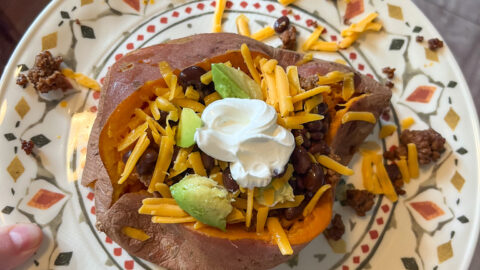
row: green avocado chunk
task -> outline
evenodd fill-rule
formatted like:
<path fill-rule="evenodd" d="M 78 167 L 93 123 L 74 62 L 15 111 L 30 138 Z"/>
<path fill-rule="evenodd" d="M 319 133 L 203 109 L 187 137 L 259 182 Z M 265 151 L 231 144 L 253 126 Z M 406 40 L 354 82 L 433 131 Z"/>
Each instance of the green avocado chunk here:
<path fill-rule="evenodd" d="M 176 136 L 176 144 L 181 147 L 186 148 L 190 147 L 195 143 L 194 138 L 195 131 L 202 126 L 202 120 L 192 109 L 188 108 L 183 108 L 181 113 Z"/>
<path fill-rule="evenodd" d="M 199 221 L 203 223 L 220 229 L 224 231 L 226 230 L 226 218 L 233 209 L 228 192 L 225 188 L 217 184 L 217 182 L 209 178 L 197 175 L 187 175 L 178 183 L 170 187 L 172 196 L 180 207 L 186 212 Z"/>
<path fill-rule="evenodd" d="M 212 64 L 212 79 L 215 86 L 215 90 L 219 93 L 222 98 L 231 98 L 258 99 L 263 100 L 263 94 L 259 84 L 249 77 L 247 74 L 240 70 L 226 65 L 222 63 Z"/>

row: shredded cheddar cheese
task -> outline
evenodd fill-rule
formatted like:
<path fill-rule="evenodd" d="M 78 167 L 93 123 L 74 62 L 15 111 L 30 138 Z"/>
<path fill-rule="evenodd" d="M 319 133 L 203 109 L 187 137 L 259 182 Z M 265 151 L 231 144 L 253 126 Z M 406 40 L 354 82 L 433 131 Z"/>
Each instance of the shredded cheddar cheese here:
<path fill-rule="evenodd" d="M 154 119 L 158 121 L 159 120 L 161 115 L 160 116 L 160 112 L 156 104 L 156 102 L 150 102 L 149 105 L 150 110 L 152 115 Z"/>
<path fill-rule="evenodd" d="M 409 143 L 408 145 L 407 143 L 408 155 L 408 161 L 407 159 L 410 177 L 414 179 L 417 178 L 418 178 L 419 174 L 418 155 L 416 145 L 413 143 Z"/>
<path fill-rule="evenodd" d="M 317 41 L 311 45 L 309 49 L 317 51 L 332 52 L 337 52 L 339 49 L 339 47 L 337 43 L 335 42 Z"/>
<path fill-rule="evenodd" d="M 377 155 L 375 159 L 375 164 L 377 172 L 377 174 L 382 190 L 386 197 L 393 202 L 397 201 L 398 197 L 392 184 L 385 167 L 382 161 L 382 155 Z"/>
<path fill-rule="evenodd" d="M 322 93 L 329 93 L 331 92 L 331 88 L 328 86 L 319 86 L 317 87 L 312 89 L 296 95 L 292 97 L 292 102 L 295 103 L 306 99 L 319 94 Z"/>
<path fill-rule="evenodd" d="M 410 117 L 408 117 L 406 118 L 401 121 L 401 124 L 402 130 L 409 129 L 415 122 L 414 118 Z"/>
<path fill-rule="evenodd" d="M 372 112 L 353 112 L 349 111 L 344 114 L 342 118 L 342 124 L 344 124 L 351 121 L 363 121 L 368 122 L 373 124 L 376 123 L 376 119 Z"/>
<path fill-rule="evenodd" d="M 296 63 L 295 66 L 300 66 L 313 60 L 313 54 L 311 53 L 307 53 L 303 55 L 303 58 Z"/>
<path fill-rule="evenodd" d="M 409 170 L 406 159 L 405 157 L 400 157 L 402 158 L 398 161 L 396 163 L 401 173 L 402 177 L 402 181 L 406 183 L 409 183 L 410 181 L 410 175 Z"/>
<path fill-rule="evenodd" d="M 149 187 L 148 186 L 148 191 L 152 194 L 155 189 L 156 183 L 163 183 L 164 180 L 167 173 L 167 170 L 170 165 L 173 153 L 173 149 L 174 141 L 173 137 L 167 136 L 162 136 L 159 153 L 155 167 Z"/>
<path fill-rule="evenodd" d="M 265 205 L 269 206 L 273 205 L 274 201 L 274 198 L 275 190 L 271 188 L 270 188 L 263 190 L 264 201 L 265 199 Z"/>
<path fill-rule="evenodd" d="M 167 217 L 159 216 L 156 216 L 152 217 L 152 223 L 170 224 L 185 223 L 191 223 L 196 222 L 196 219 L 190 216 L 186 217 Z"/>
<path fill-rule="evenodd" d="M 290 243 L 286 234 L 277 217 L 271 217 L 267 219 L 267 227 L 269 232 L 274 240 L 277 244 L 279 248 L 282 255 L 291 255 L 293 254 L 293 250 L 291 247 Z"/>
<path fill-rule="evenodd" d="M 164 183 L 157 183 L 155 186 L 155 190 L 159 192 L 163 198 L 172 198 L 172 197 L 169 186 Z"/>
<path fill-rule="evenodd" d="M 317 158 L 318 163 L 325 167 L 333 170 L 340 174 L 349 176 L 354 174 L 353 170 L 345 166 L 325 155 L 318 155 Z"/>
<path fill-rule="evenodd" d="M 143 242 L 144 241 L 148 240 L 150 237 L 150 236 L 146 234 L 143 230 L 130 227 L 127 226 L 122 228 L 122 233 L 129 237 Z"/>
<path fill-rule="evenodd" d="M 222 99 L 218 92 L 214 92 L 214 93 L 208 95 L 204 98 L 205 106 L 207 106 L 213 102 L 217 100 L 218 100 Z"/>
<path fill-rule="evenodd" d="M 205 73 L 200 77 L 200 82 L 201 80 L 202 84 L 207 85 L 211 83 L 212 81 L 212 73 L 213 72 L 209 71 Z"/>
<path fill-rule="evenodd" d="M 287 75 L 282 67 L 277 65 L 275 68 L 275 73 L 277 91 L 279 104 L 279 108 L 281 116 L 287 116 L 289 113 L 294 111 L 292 100 L 292 98 L 290 94 L 290 90 L 289 83 Z"/>
<path fill-rule="evenodd" d="M 342 91 L 342 98 L 346 101 L 348 101 L 353 95 L 355 91 L 354 86 L 354 77 L 353 73 L 346 73 L 344 77 Z"/>
<path fill-rule="evenodd" d="M 157 216 L 172 217 L 186 217 L 190 215 L 181 209 L 178 205 L 174 204 L 168 204 L 148 205 L 144 205 L 146 204 L 142 205 L 138 211 L 139 214 L 153 215 Z"/>
<path fill-rule="evenodd" d="M 379 138 L 382 139 L 383 139 L 392 135 L 397 129 L 398 128 L 394 125 L 383 125 L 379 133 Z"/>
<path fill-rule="evenodd" d="M 244 14 L 240 14 L 236 19 L 237 30 L 240 35 L 243 35 L 248 37 L 250 36 L 249 21 L 248 16 L 247 18 Z"/>
<path fill-rule="evenodd" d="M 264 231 L 264 229 L 268 215 L 269 209 L 267 206 L 262 206 L 264 207 L 260 207 L 257 211 L 257 215 L 256 232 L 259 233 L 263 233 Z"/>
<path fill-rule="evenodd" d="M 194 224 L 194 229 L 196 230 L 209 226 L 199 221 L 196 221 Z"/>
<path fill-rule="evenodd" d="M 159 109 L 166 112 L 173 111 L 177 110 L 177 109 L 174 104 L 173 104 L 168 100 L 162 97 L 157 97 L 155 101 L 155 103 L 158 109 Z M 157 118 L 156 120 L 158 120 Z"/>
<path fill-rule="evenodd" d="M 155 126 L 154 122 L 156 122 L 151 118 L 149 117 L 147 120 L 148 126 L 151 132 L 151 134 L 155 142 L 155 143 L 159 145 L 161 140 L 161 137 L 159 132 Z"/>
<path fill-rule="evenodd" d="M 281 203 L 274 205 L 276 206 L 270 207 L 271 210 L 276 209 L 282 209 L 287 208 L 298 207 L 304 199 L 304 195 L 297 195 L 294 197 L 294 201 L 288 201 Z"/>
<path fill-rule="evenodd" d="M 285 6 L 289 6 L 288 5 L 293 3 L 297 0 L 278 0 L 279 3 Z"/>
<path fill-rule="evenodd" d="M 145 198 L 147 199 L 143 199 L 142 202 L 143 205 L 149 205 L 166 204 L 172 204 L 176 205 L 176 201 L 172 198 Z"/>
<path fill-rule="evenodd" d="M 357 23 L 353 23 L 346 29 L 341 32 L 341 34 L 343 37 L 348 36 L 349 32 L 349 31 L 359 33 L 364 32 L 368 24 L 372 22 L 378 15 L 378 13 L 370 13 L 363 19 Z"/>
<path fill-rule="evenodd" d="M 188 161 L 192 166 L 193 169 L 195 173 L 201 176 L 207 176 L 207 174 L 204 166 L 202 161 L 200 152 L 194 152 L 188 155 Z"/>
<path fill-rule="evenodd" d="M 145 123 L 139 126 L 130 132 L 120 143 L 117 149 L 119 151 L 123 151 L 136 141 L 145 133 L 148 127 L 148 123 L 146 121 Z"/>
<path fill-rule="evenodd" d="M 337 83 L 343 81 L 344 79 L 345 74 L 339 71 L 332 71 L 323 76 L 319 76 L 318 79 L 318 84 L 320 85 L 324 85 Z"/>
<path fill-rule="evenodd" d="M 226 219 L 228 224 L 231 224 L 243 222 L 245 221 L 245 214 L 241 211 L 236 208 L 233 208 L 231 213 L 228 215 Z"/>
<path fill-rule="evenodd" d="M 275 35 L 275 30 L 270 26 L 268 26 L 252 34 L 251 37 L 252 38 L 258 41 L 261 41 L 271 37 Z"/>
<path fill-rule="evenodd" d="M 68 68 L 65 68 L 61 70 L 62 74 L 66 77 L 72 79 L 78 84 L 87 88 L 91 89 L 95 91 L 99 91 L 102 89 L 101 88 L 97 81 L 96 81 L 81 73 L 77 73 L 72 70 Z"/>
<path fill-rule="evenodd" d="M 304 106 L 304 112 L 308 114 L 309 113 L 320 104 L 323 102 L 323 96 L 321 95 L 317 95 L 305 101 Z"/>
<path fill-rule="evenodd" d="M 339 47 L 343 49 L 347 48 L 353 44 L 359 37 L 364 32 L 369 30 L 378 31 L 382 28 L 382 24 L 378 23 L 372 22 L 378 15 L 377 13 L 371 13 L 359 22 L 351 24 L 347 29 L 342 30 L 341 34 L 344 39 L 340 42 Z"/>
<path fill-rule="evenodd" d="M 127 179 L 132 172 L 136 164 L 150 143 L 150 141 L 147 136 L 147 132 L 143 132 L 133 150 L 126 163 L 125 168 L 119 180 L 118 179 L 118 184 L 123 184 Z"/>
<path fill-rule="evenodd" d="M 194 90 L 193 86 L 188 86 L 185 92 L 185 98 L 190 99 L 196 101 L 198 101 L 200 97 L 200 95 L 198 91 Z"/>
<path fill-rule="evenodd" d="M 257 70 L 254 65 L 254 63 L 252 59 L 251 53 L 248 47 L 244 42 L 241 46 L 241 53 L 244 61 L 248 68 L 249 72 L 255 81 L 256 82 L 259 84 L 261 83 L 260 78 L 260 76 Z"/>
<path fill-rule="evenodd" d="M 222 19 L 226 4 L 227 1 L 225 0 L 216 0 L 216 4 L 215 9 L 213 20 L 213 25 L 212 32 L 217 33 L 222 31 Z"/>
<path fill-rule="evenodd" d="M 245 224 L 246 222 L 246 227 L 249 228 L 251 224 L 251 220 L 253 211 L 254 195 L 254 188 L 252 189 L 248 189 L 247 196 L 247 206 L 246 217 Z"/>
<path fill-rule="evenodd" d="M 331 185 L 327 184 L 319 188 L 315 194 L 305 207 L 302 214 L 303 214 L 304 217 L 307 217 L 312 212 L 315 207 L 317 203 L 321 197 L 327 190 L 331 188 Z"/>
<path fill-rule="evenodd" d="M 172 102 L 176 105 L 181 107 L 184 108 L 189 108 L 195 111 L 196 112 L 203 112 L 204 108 L 205 110 L 205 105 L 201 104 L 200 102 L 189 99 L 174 99 Z"/>
<path fill-rule="evenodd" d="M 214 173 L 210 174 L 209 178 L 210 178 L 216 181 L 218 184 L 223 186 L 223 173 L 221 172 L 216 172 L 218 173 Z"/>
<path fill-rule="evenodd" d="M 372 169 L 373 157 L 374 153 L 366 152 L 366 151 L 362 153 L 363 158 L 362 161 L 362 175 L 363 185 L 366 190 L 373 193 L 374 188 L 372 180 L 373 174 L 373 167 Z"/>
<path fill-rule="evenodd" d="M 319 114 L 307 114 L 303 115 L 300 115 L 284 117 L 283 120 L 283 126 L 290 129 L 295 129 L 305 123 L 321 120 L 325 117 L 324 116 Z"/>
<path fill-rule="evenodd" d="M 302 44 L 302 49 L 305 51 L 309 50 L 314 43 L 319 39 L 324 29 L 324 27 L 320 26 L 318 26 L 307 39 L 303 45 Z"/>

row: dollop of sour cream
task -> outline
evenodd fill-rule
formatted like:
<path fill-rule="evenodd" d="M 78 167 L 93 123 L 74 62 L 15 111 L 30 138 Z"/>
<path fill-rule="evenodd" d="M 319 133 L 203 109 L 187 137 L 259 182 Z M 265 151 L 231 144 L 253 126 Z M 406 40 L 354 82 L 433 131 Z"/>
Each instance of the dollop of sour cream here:
<path fill-rule="evenodd" d="M 202 112 L 203 127 L 197 129 L 194 138 L 199 148 L 204 152 L 215 159 L 232 163 L 230 167 L 233 179 L 243 188 L 264 187 L 270 183 L 273 173 L 282 173 L 295 146 L 294 136 L 290 131 L 277 124 L 277 114 L 275 109 L 261 100 L 249 99 L 226 98 L 212 103 Z"/>

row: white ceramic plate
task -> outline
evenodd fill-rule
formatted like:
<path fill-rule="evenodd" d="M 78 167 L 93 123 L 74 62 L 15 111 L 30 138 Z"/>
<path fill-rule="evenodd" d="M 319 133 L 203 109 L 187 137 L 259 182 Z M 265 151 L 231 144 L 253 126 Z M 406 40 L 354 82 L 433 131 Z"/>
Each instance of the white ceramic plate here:
<path fill-rule="evenodd" d="M 153 265 L 131 256 L 102 233 L 95 231 L 94 193 L 79 184 L 89 130 L 95 115 L 99 94 L 83 89 L 72 92 L 61 101 L 48 103 L 40 99 L 31 86 L 23 89 L 14 84 L 16 75 L 32 66 L 35 55 L 43 49 L 49 49 L 56 55 L 62 55 L 67 65 L 102 82 L 108 68 L 118 58 L 132 50 L 187 35 L 210 31 L 214 1 L 120 0 L 69 0 L 52 2 L 33 24 L 18 46 L 2 76 L 0 104 L 0 147 L 3 153 L 0 157 L 1 184 L 0 195 L 0 223 L 35 222 L 41 225 L 46 236 L 39 251 L 22 267 L 30 269 L 156 269 Z M 426 42 L 416 43 L 415 36 L 421 35 L 428 39 L 440 36 L 422 13 L 409 1 L 377 0 L 326 1 L 300 0 L 288 9 L 294 11 L 288 15 L 299 31 L 301 43 L 313 31 L 313 20 L 326 27 L 327 31 L 321 37 L 328 41 L 340 40 L 339 30 L 345 28 L 343 17 L 348 13 L 353 23 L 374 10 L 384 25 L 384 31 L 364 35 L 353 48 L 337 53 L 317 53 L 317 57 L 345 62 L 361 72 L 385 82 L 381 69 L 387 66 L 396 68 L 391 113 L 382 117 L 381 124 L 398 121 L 410 116 L 416 120 L 414 129 L 434 128 L 447 139 L 448 149 L 438 164 L 423 169 L 420 177 L 406 186 L 407 194 L 394 204 L 384 197 L 378 197 L 374 208 L 366 217 L 358 218 L 350 208 L 335 205 L 334 211 L 342 215 L 346 226 L 346 233 L 340 241 L 332 242 L 319 235 L 299 256 L 278 268 L 317 269 L 467 269 L 477 240 L 479 221 L 479 144 L 478 121 L 467 85 L 450 51 L 446 47 L 435 53 L 426 49 Z M 275 1 L 261 0 L 229 1 L 224 18 L 224 31 L 235 32 L 234 18 L 240 13 L 248 15 L 253 33 L 288 11 Z M 37 149 L 34 155 L 27 156 L 20 148 L 20 139 L 33 140 Z M 359 158 L 355 157 L 351 165 L 358 172 L 345 181 L 358 187 L 362 186 L 359 176 Z M 385 141 L 384 148 L 398 143 L 395 134 Z M 266 42 L 277 47 L 280 43 L 277 37 Z M 377 141 L 378 127 L 368 140 Z"/>

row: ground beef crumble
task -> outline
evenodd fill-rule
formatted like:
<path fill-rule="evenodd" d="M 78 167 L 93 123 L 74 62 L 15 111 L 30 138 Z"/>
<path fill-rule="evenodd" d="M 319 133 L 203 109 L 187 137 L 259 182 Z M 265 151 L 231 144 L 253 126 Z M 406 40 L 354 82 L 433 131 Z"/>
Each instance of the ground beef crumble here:
<path fill-rule="evenodd" d="M 416 39 L 417 42 L 423 42 L 424 41 L 424 37 L 422 36 L 417 36 Z"/>
<path fill-rule="evenodd" d="M 343 235 L 345 232 L 345 226 L 342 220 L 342 219 L 341 215 L 337 214 L 335 214 L 334 218 L 333 218 L 329 227 L 325 231 L 325 236 L 329 239 L 336 241 L 340 240 Z"/>
<path fill-rule="evenodd" d="M 36 90 L 42 93 L 46 93 L 52 90 L 60 89 L 65 90 L 71 88 L 71 85 L 65 77 L 60 70 L 60 65 L 63 60 L 61 56 L 53 57 L 49 51 L 43 51 L 36 56 L 34 66 L 29 70 L 28 74 L 28 78 L 33 85 Z"/>
<path fill-rule="evenodd" d="M 29 140 L 30 141 L 25 140 L 21 140 L 21 149 L 24 150 L 27 155 L 30 155 L 32 152 L 33 151 L 34 145 L 33 141 Z"/>
<path fill-rule="evenodd" d="M 28 83 L 28 81 L 27 77 L 23 74 L 19 74 L 16 80 L 16 84 L 21 86 L 25 88 Z"/>
<path fill-rule="evenodd" d="M 428 45 L 430 50 L 434 51 L 438 49 L 443 47 L 444 45 L 443 41 L 442 41 L 437 38 L 433 38 L 428 40 Z"/>
<path fill-rule="evenodd" d="M 387 75 L 388 80 L 389 79 L 393 79 L 394 78 L 394 74 L 396 70 L 395 68 L 386 67 L 382 69 L 382 72 Z"/>
<path fill-rule="evenodd" d="M 403 195 L 406 193 L 402 188 L 404 184 L 401 173 L 398 167 L 395 163 L 393 163 L 385 166 L 386 170 L 391 181 L 394 187 L 397 194 L 399 195 Z"/>
<path fill-rule="evenodd" d="M 422 130 L 407 130 L 409 129 L 403 131 L 400 137 L 400 146 L 391 148 L 384 153 L 384 157 L 390 160 L 400 159 L 401 156 L 407 156 L 407 144 L 414 143 L 416 146 L 418 154 L 418 160 L 420 165 L 424 165 L 437 161 L 445 150 L 445 140 L 439 133 L 432 129 Z"/>
<path fill-rule="evenodd" d="M 366 212 L 367 212 L 373 208 L 375 195 L 366 190 L 351 189 L 346 191 L 346 204 L 352 207 L 355 211 L 358 216 L 365 216 Z"/>
<path fill-rule="evenodd" d="M 296 50 L 297 44 L 296 39 L 297 31 L 295 27 L 291 25 L 289 25 L 287 29 L 280 34 L 279 36 L 283 44 L 282 47 L 282 49 L 292 50 Z"/>
<path fill-rule="evenodd" d="M 309 90 L 314 88 L 318 86 L 318 79 L 319 81 L 318 75 L 311 75 L 313 76 L 305 77 L 300 77 L 299 79 L 301 88 L 305 90 Z"/>

